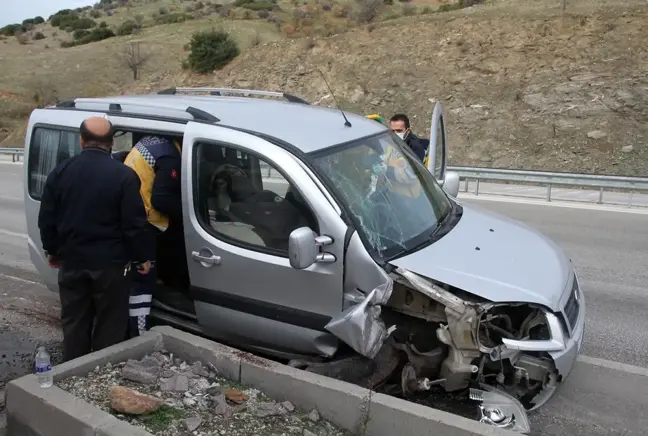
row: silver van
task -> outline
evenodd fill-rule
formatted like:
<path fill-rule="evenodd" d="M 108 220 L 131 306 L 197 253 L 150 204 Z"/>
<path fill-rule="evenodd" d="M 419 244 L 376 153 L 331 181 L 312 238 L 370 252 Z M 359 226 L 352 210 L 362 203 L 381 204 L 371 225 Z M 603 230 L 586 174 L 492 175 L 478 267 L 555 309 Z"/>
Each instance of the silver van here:
<path fill-rule="evenodd" d="M 363 116 L 312 105 L 290 94 L 261 91 L 206 88 L 173 88 L 151 95 L 75 99 L 32 112 L 26 134 L 25 203 L 31 259 L 50 290 L 57 292 L 57 272 L 46 265 L 37 224 L 40 197 L 48 173 L 59 163 L 80 151 L 78 126 L 87 116 L 106 115 L 118 130 L 114 152 L 129 150 L 143 133 L 182 137 L 182 173 L 184 228 L 191 289 L 174 289 L 161 283 L 154 299 L 154 319 L 245 349 L 290 360 L 291 365 L 375 388 L 398 386 L 398 395 L 410 398 L 429 392 L 464 392 L 476 386 L 510 397 L 528 411 L 543 405 L 570 372 L 583 342 L 585 313 L 584 298 L 571 262 L 557 245 L 537 231 L 519 222 L 458 202 L 459 175 L 446 171 L 446 139 L 442 106 L 434 105 L 427 169 L 387 127 Z"/>

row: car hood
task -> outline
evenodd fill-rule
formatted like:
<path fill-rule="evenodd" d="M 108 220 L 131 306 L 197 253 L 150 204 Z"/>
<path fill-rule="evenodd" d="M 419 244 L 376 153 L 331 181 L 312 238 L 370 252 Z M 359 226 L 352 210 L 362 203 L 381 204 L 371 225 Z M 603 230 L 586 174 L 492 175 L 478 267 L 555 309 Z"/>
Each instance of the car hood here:
<path fill-rule="evenodd" d="M 555 311 L 559 310 L 559 303 L 567 285 L 572 269 L 571 263 L 561 248 L 540 232 L 521 223 L 495 213 L 472 206 L 463 206 L 463 216 L 452 230 L 440 239 L 427 247 L 394 260 L 389 263 L 436 281 L 442 282 L 494 302 L 524 302 L 541 304 Z"/>

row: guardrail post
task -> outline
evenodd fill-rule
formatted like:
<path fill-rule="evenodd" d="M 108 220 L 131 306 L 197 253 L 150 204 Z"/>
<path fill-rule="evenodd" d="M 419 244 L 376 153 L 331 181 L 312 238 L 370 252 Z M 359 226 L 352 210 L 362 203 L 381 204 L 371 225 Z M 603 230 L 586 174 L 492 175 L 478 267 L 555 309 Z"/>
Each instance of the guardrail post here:
<path fill-rule="evenodd" d="M 469 179 L 467 178 L 466 177 L 464 181 L 465 185 L 464 192 L 468 192 L 469 183 Z"/>
<path fill-rule="evenodd" d="M 477 196 L 479 192 L 480 180 L 478 177 L 476 180 L 476 193 L 475 191 L 476 196 Z"/>
<path fill-rule="evenodd" d="M 603 203 L 603 194 L 604 190 L 602 186 L 599 191 L 598 205 Z"/>
<path fill-rule="evenodd" d="M 547 189 L 547 201 L 550 202 L 551 202 L 551 194 L 552 184 L 548 184 Z"/>
<path fill-rule="evenodd" d="M 629 193 L 628 208 L 631 208 L 632 206 L 632 202 L 634 191 L 632 190 L 631 189 Z"/>

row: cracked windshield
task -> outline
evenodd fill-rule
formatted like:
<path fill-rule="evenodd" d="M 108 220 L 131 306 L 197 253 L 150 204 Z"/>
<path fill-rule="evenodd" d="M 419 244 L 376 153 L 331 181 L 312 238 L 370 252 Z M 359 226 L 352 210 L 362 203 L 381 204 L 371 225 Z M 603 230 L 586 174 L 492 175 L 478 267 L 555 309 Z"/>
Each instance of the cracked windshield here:
<path fill-rule="evenodd" d="M 429 241 L 436 228 L 450 212 L 453 207 L 438 184 L 424 166 L 408 153 L 404 152 L 404 143 L 390 132 L 382 134 L 364 139 L 339 147 L 335 147 L 317 155 L 315 161 L 319 168 L 329 177 L 338 193 L 342 196 L 354 217 L 359 232 L 363 233 L 365 241 L 380 258 L 391 258 Z"/>

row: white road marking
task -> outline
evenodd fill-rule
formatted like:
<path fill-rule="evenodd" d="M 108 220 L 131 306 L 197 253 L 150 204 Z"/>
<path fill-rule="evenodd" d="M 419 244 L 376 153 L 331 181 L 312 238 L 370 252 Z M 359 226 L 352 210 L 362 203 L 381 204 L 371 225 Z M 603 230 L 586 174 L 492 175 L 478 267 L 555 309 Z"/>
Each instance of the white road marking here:
<path fill-rule="evenodd" d="M 648 377 L 648 368 L 641 367 L 603 359 L 580 355 L 577 359 L 578 362 L 589 364 L 594 366 L 598 366 L 610 369 L 642 376 Z"/>
<path fill-rule="evenodd" d="M 40 286 L 45 287 L 45 285 L 41 283 L 18 277 L 10 275 L 0 273 L 0 277 L 12 280 L 21 282 Z"/>
<path fill-rule="evenodd" d="M 0 229 L 0 234 L 3 235 L 21 238 L 27 239 L 28 237 L 28 235 L 26 234 L 15 232 L 3 229 Z"/>
<path fill-rule="evenodd" d="M 23 165 L 24 163 L 23 161 L 19 161 L 15 162 L 0 160 L 0 164 L 18 165 Z"/>
<path fill-rule="evenodd" d="M 557 200 L 550 202 L 543 200 L 528 198 L 520 198 L 509 196 L 502 196 L 487 194 L 477 196 L 473 194 L 459 193 L 458 199 L 463 200 L 467 199 L 476 200 L 513 203 L 543 206 L 595 210 L 604 211 L 637 214 L 648 214 L 648 207 L 641 207 L 635 206 L 631 208 L 620 205 L 616 206 L 612 205 L 607 205 L 591 204 L 583 202 L 573 202 Z"/>

